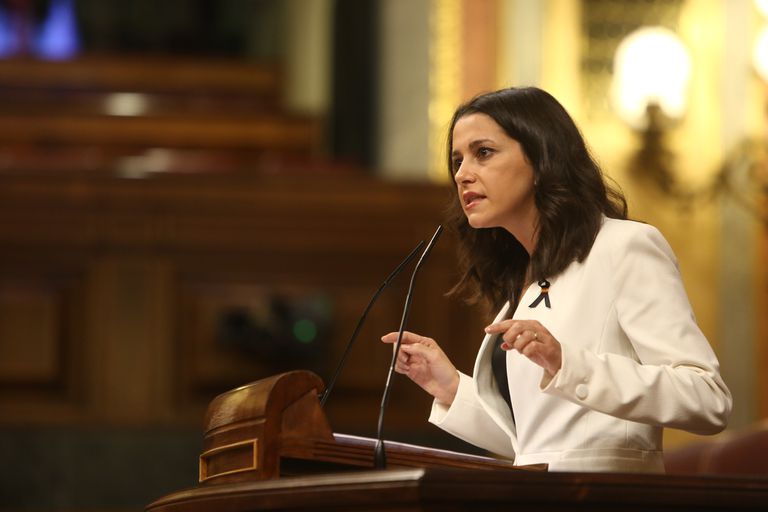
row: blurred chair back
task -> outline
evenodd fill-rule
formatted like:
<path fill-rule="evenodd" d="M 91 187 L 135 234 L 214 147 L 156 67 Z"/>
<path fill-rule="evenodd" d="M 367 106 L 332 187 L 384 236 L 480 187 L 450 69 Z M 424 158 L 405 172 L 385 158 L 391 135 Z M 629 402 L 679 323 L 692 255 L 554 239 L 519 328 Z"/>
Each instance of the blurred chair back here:
<path fill-rule="evenodd" d="M 702 474 L 768 476 L 768 428 L 768 419 L 746 429 L 726 435 L 721 440 L 697 442 L 675 449 L 665 452 L 665 463 L 667 472 L 673 474 Z"/>

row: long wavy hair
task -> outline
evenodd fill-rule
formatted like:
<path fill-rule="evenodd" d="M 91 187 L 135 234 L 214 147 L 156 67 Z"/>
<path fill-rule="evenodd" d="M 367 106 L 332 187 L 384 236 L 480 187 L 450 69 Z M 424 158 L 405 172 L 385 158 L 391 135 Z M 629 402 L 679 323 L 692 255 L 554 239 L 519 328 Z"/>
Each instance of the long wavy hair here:
<path fill-rule="evenodd" d="M 515 304 L 526 282 L 553 278 L 574 261 L 583 261 L 589 253 L 602 223 L 602 216 L 627 219 L 627 203 L 619 189 L 606 181 L 600 168 L 591 155 L 579 130 L 563 106 L 549 93 L 534 87 L 504 89 L 480 95 L 458 107 L 453 116 L 448 134 L 447 157 L 449 172 L 453 181 L 453 133 L 457 121 L 467 115 L 481 113 L 490 117 L 512 138 L 520 144 L 534 174 L 534 196 L 539 215 L 536 247 L 530 256 L 517 239 L 503 228 L 471 228 L 461 207 L 458 192 L 454 186 L 455 196 L 449 207 L 447 224 L 458 236 L 461 279 L 448 294 L 467 294 L 470 302 L 484 301 L 497 310 L 509 299 Z"/>

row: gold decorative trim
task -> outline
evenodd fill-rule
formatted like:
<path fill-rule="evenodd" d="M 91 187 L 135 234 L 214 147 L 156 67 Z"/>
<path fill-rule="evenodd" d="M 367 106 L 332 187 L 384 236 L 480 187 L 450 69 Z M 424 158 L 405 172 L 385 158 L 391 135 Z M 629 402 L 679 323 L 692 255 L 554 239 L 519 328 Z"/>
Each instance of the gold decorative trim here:
<path fill-rule="evenodd" d="M 461 81 L 460 70 L 461 66 L 462 30 L 461 22 L 462 6 L 461 0 L 432 0 L 430 4 L 429 93 L 428 115 L 429 119 L 429 152 L 430 156 L 429 175 L 434 182 L 446 182 L 448 177 L 445 158 L 445 149 L 447 130 L 451 115 L 460 101 Z"/>
<path fill-rule="evenodd" d="M 210 479 L 221 476 L 257 470 L 258 468 L 258 439 L 247 440 L 214 448 L 203 453 L 199 457 L 199 482 L 202 483 Z M 211 475 L 208 472 L 208 459 L 215 455 L 249 445 L 252 447 L 252 462 L 250 466 L 235 469 Z"/>

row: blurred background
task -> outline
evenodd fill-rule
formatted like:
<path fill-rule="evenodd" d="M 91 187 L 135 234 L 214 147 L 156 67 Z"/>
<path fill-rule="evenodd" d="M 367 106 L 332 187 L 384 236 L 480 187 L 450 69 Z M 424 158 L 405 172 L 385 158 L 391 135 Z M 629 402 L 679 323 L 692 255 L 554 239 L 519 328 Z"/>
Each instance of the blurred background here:
<path fill-rule="evenodd" d="M 768 415 L 768 160 L 767 156 L 768 2 L 745 0 L 0 0 L 0 510 L 139 510 L 163 494 L 195 485 L 205 407 L 220 392 L 288 369 L 311 369 L 328 382 L 365 303 L 387 274 L 417 242 L 433 233 L 449 198 L 443 153 L 447 125 L 454 106 L 478 93 L 510 85 L 537 85 L 553 93 L 574 116 L 604 169 L 627 193 L 632 217 L 658 226 L 674 247 L 697 319 L 715 348 L 736 401 L 730 429 L 743 429 Z M 325 408 L 335 432 L 373 436 L 390 354 L 378 337 L 397 328 L 408 278 L 403 275 L 380 297 Z M 470 372 L 489 312 L 443 295 L 455 282 L 453 239 L 444 237 L 419 278 L 408 328 L 436 337 L 463 371 Z M 386 434 L 389 439 L 460 450 L 471 450 L 426 423 L 430 400 L 410 382 L 397 377 L 388 410 Z M 674 448 L 696 440 L 696 436 L 669 430 L 665 444 Z"/>

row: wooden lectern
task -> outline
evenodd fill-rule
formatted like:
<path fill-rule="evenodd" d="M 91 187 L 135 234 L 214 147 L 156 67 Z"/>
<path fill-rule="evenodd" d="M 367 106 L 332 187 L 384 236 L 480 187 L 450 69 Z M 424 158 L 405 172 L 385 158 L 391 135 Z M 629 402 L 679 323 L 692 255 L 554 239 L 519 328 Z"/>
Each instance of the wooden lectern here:
<path fill-rule="evenodd" d="M 294 371 L 267 378 L 227 392 L 215 398 L 210 404 L 205 418 L 204 451 L 200 457 L 200 483 L 204 485 L 272 479 L 283 476 L 354 469 L 369 469 L 373 467 L 374 439 L 334 434 L 319 403 L 318 397 L 325 387 L 319 376 L 307 371 Z M 387 442 L 388 465 L 393 468 L 416 467 L 452 467 L 472 469 L 518 469 L 511 462 L 397 443 Z"/>
<path fill-rule="evenodd" d="M 147 507 L 147 512 L 176 512 L 282 510 L 378 510 L 395 511 L 448 510 L 496 510 L 510 508 L 518 510 L 686 510 L 704 508 L 711 510 L 762 510 L 768 502 L 768 480 L 761 478 L 709 478 L 692 476 L 547 473 L 545 466 L 522 468 L 501 460 L 386 441 L 388 470 L 373 470 L 375 440 L 333 433 L 317 397 L 325 389 L 321 378 L 308 371 L 294 371 L 264 379 L 224 393 L 212 401 L 205 416 L 204 451 L 200 456 L 199 485 L 158 499 Z"/>

